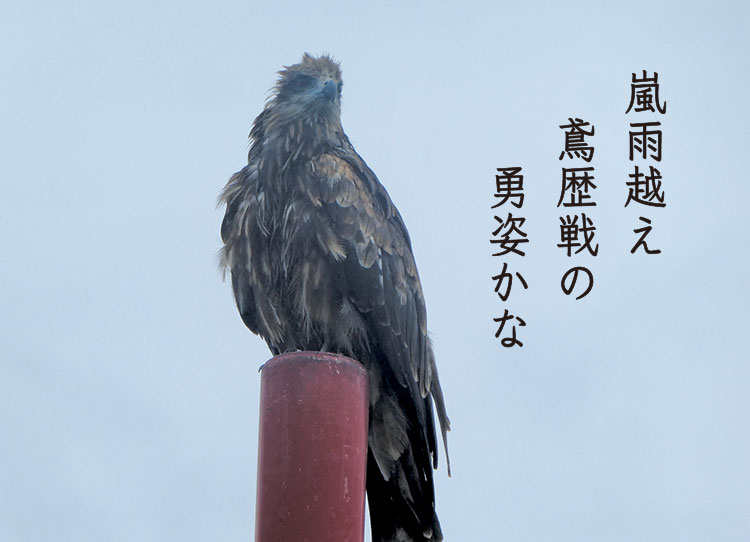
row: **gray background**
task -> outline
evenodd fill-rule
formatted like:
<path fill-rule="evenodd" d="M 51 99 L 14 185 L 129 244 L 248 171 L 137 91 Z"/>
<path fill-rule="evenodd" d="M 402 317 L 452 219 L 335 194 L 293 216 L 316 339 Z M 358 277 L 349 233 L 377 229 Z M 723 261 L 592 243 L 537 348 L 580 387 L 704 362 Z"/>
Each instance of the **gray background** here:
<path fill-rule="evenodd" d="M 748 141 L 748 9 L 744 2 L 498 3 L 382 2 L 377 8 L 347 3 L 60 2 L 4 4 L 0 33 L 0 217 L 0 539 L 10 541 L 251 540 L 253 531 L 259 380 L 256 368 L 270 356 L 263 342 L 245 329 L 215 265 L 221 214 L 213 205 L 227 178 L 245 163 L 247 133 L 282 65 L 296 63 L 303 52 L 334 54 L 344 73 L 343 124 L 355 146 L 389 190 L 412 234 L 453 430 L 449 436 L 454 475 L 437 474 L 438 511 L 448 540 L 577 541 L 732 541 L 750 539 L 749 399 L 747 354 L 747 190 L 745 154 Z M 491 282 L 504 260 L 490 257 L 495 167 L 524 166 L 526 231 L 531 239 L 527 257 L 506 260 L 529 281 L 529 290 L 514 289 L 507 307 L 527 321 L 521 350 L 500 348 L 492 319 L 503 312 Z M 558 247 L 561 129 L 569 115 L 593 122 L 598 207 L 593 210 L 600 255 L 567 257 Z M 623 208 L 631 166 L 627 154 L 628 123 L 643 119 L 663 122 L 665 209 Z M 626 115 L 632 72 L 659 71 L 666 116 Z M 590 266 L 597 280 L 592 294 L 578 303 L 560 292 L 560 276 L 573 263 Z M 640 214 L 654 220 L 649 241 L 661 256 L 630 255 Z"/>

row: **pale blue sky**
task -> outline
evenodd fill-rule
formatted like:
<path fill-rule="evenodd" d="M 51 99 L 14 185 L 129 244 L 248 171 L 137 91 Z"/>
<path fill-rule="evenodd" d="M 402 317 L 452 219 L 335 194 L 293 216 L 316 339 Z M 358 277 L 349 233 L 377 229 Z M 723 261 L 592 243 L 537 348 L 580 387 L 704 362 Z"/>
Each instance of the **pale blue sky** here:
<path fill-rule="evenodd" d="M 449 436 L 454 477 L 437 472 L 437 506 L 447 541 L 736 541 L 750 538 L 750 372 L 746 350 L 748 322 L 746 148 L 748 144 L 748 9 L 743 2 L 639 2 L 383 3 L 376 7 L 348 3 L 10 2 L 0 22 L 0 218 L 0 539 L 10 541 L 250 541 L 253 535 L 259 380 L 256 368 L 270 356 L 263 342 L 246 331 L 215 265 L 221 211 L 214 209 L 217 193 L 246 160 L 246 135 L 282 65 L 296 63 L 303 52 L 329 53 L 341 62 L 344 79 L 343 124 L 355 146 L 388 189 L 411 231 L 453 430 Z M 530 289 L 513 291 L 507 307 L 526 319 L 522 349 L 504 350 L 494 338 L 493 318 L 503 312 L 490 278 L 502 268 L 490 245 L 495 167 L 522 164 L 525 173 L 528 256 L 508 262 L 524 274 Z M 593 122 L 598 206 L 592 211 L 601 252 L 568 259 L 557 246 L 561 124 L 572 115 Z M 659 71 L 662 97 L 669 105 L 663 122 L 665 209 L 622 208 L 627 194 L 627 108 L 631 72 Z M 559 276 L 573 263 L 589 265 L 597 280 L 592 294 L 578 303 L 562 295 Z M 652 246 L 663 249 L 661 256 L 630 255 L 638 215 L 653 219 Z"/>

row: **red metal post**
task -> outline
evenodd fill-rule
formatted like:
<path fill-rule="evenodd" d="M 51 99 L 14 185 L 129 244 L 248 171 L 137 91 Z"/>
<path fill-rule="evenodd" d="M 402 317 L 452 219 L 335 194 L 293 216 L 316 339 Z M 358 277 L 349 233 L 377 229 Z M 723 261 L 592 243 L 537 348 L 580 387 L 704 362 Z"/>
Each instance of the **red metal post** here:
<path fill-rule="evenodd" d="M 361 364 L 344 356 L 318 352 L 294 352 L 274 357 L 263 366 L 261 376 L 259 447 L 255 542 L 362 542 L 364 535 L 365 480 L 367 453 L 368 394 L 367 373 Z"/>

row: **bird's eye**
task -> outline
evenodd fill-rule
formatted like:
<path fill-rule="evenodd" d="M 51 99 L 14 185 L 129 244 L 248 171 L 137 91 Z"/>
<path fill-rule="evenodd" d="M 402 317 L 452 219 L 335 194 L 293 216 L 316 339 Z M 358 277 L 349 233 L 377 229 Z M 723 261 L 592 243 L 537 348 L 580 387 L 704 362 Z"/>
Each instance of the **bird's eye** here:
<path fill-rule="evenodd" d="M 308 89 L 312 86 L 314 82 L 314 77 L 300 74 L 292 82 L 290 86 L 292 91 L 297 92 L 304 91 Z"/>

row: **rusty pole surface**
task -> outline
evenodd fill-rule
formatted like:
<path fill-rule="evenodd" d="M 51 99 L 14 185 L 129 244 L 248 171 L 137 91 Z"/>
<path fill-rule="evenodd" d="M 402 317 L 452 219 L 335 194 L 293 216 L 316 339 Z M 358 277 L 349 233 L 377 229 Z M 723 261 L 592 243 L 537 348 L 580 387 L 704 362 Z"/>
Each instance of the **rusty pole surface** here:
<path fill-rule="evenodd" d="M 344 356 L 319 352 L 293 352 L 274 357 L 262 367 L 261 378 L 259 447 L 255 542 L 364 542 L 365 479 L 367 455 L 368 389 L 367 373 L 361 364 Z"/>

